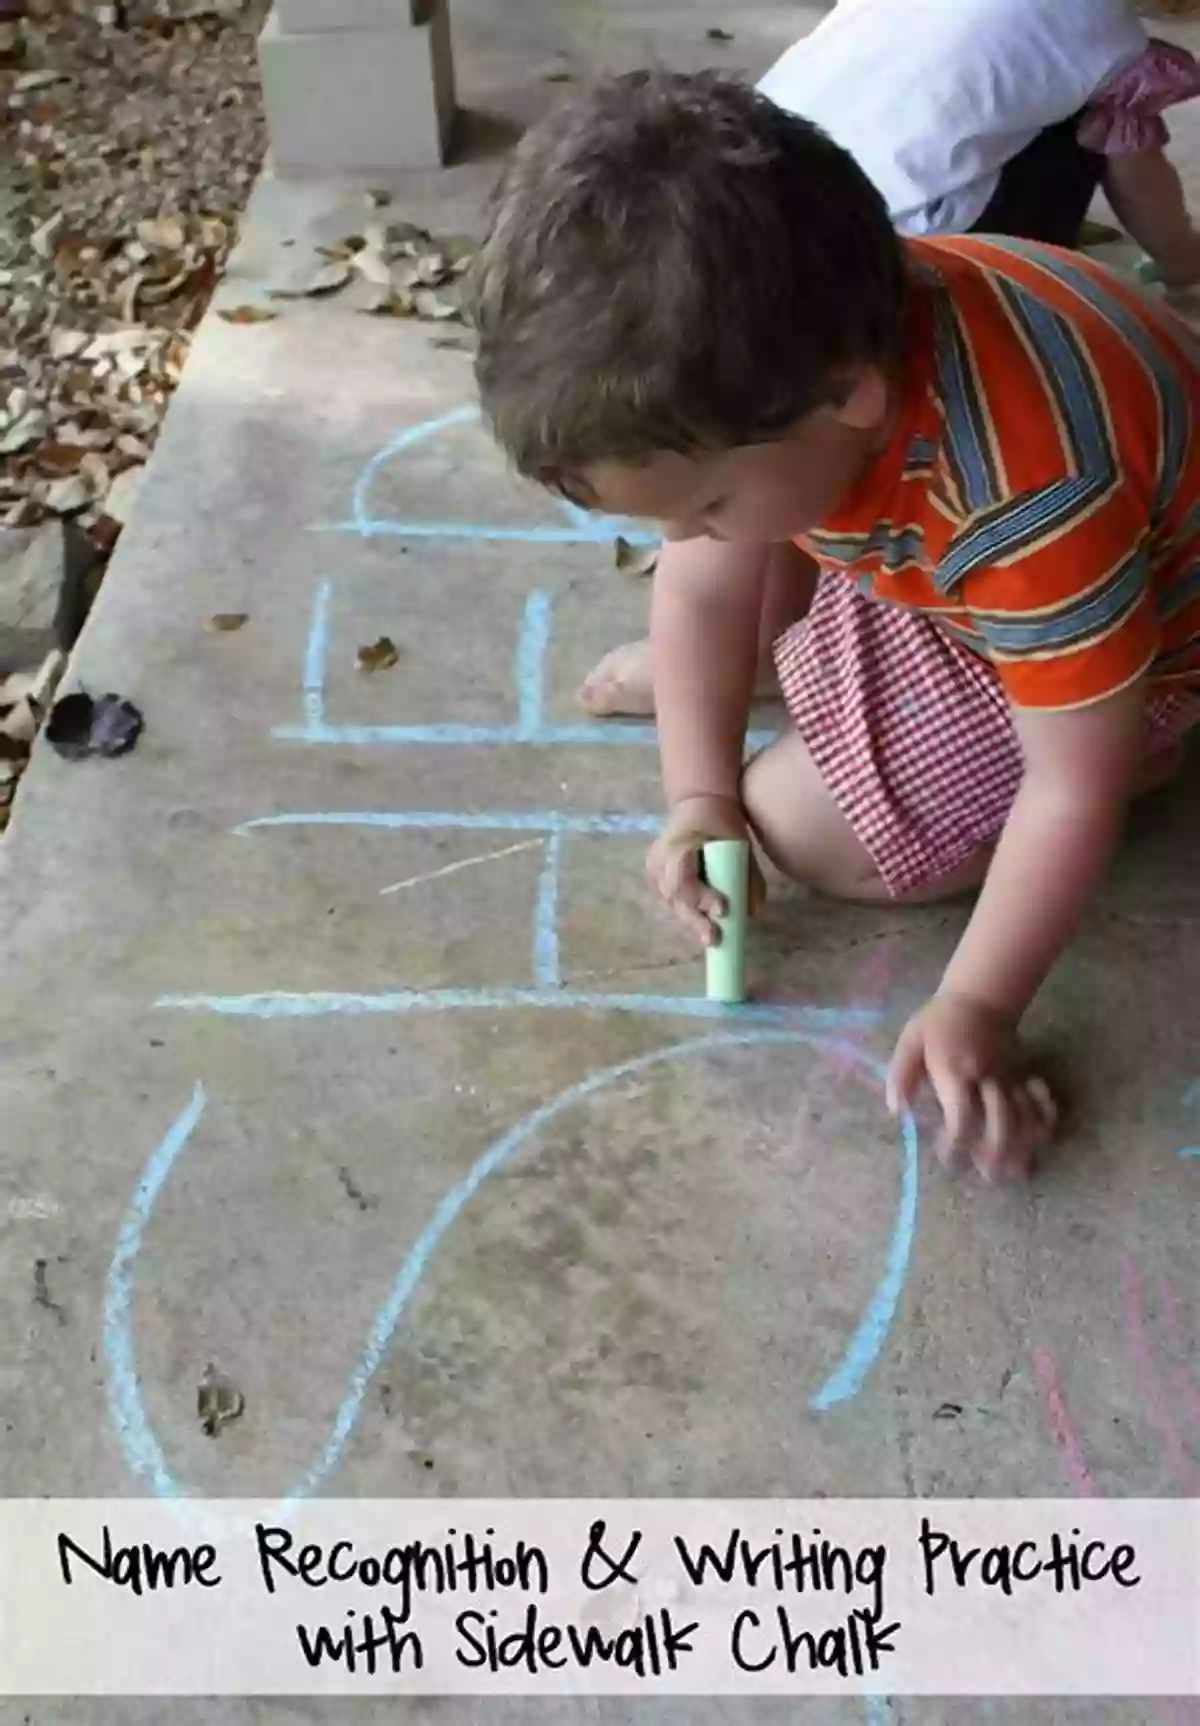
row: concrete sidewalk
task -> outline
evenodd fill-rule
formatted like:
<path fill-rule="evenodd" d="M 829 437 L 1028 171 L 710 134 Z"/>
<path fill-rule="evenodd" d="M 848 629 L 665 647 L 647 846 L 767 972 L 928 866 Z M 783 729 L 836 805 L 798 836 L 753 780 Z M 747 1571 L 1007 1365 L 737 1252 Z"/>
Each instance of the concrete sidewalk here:
<path fill-rule="evenodd" d="M 1075 1118 L 1064 1147 L 1029 1193 L 991 1193 L 945 1180 L 885 1119 L 878 1078 L 895 1029 L 940 973 L 964 915 L 860 911 L 781 894 L 754 938 L 755 1008 L 715 1019 L 702 1002 L 702 968 L 645 901 L 640 858 L 659 805 L 652 732 L 585 726 L 570 692 L 600 650 L 639 628 L 646 590 L 613 571 L 612 526 L 584 521 L 510 480 L 473 415 L 469 356 L 434 344 L 432 326 L 372 320 L 335 301 L 291 304 L 261 327 L 206 322 L 144 491 L 74 665 L 87 687 L 124 693 L 145 708 L 146 737 L 125 761 L 68 765 L 39 748 L 1 855 L 5 1087 L 0 1199 L 0 1488 L 4 1495 L 546 1495 L 1175 1495 L 1196 1491 L 1200 1066 L 1195 1039 L 1198 775 L 1143 811 L 1124 859 L 1033 1020 L 1069 1077 Z M 777 1726 L 793 1722 L 1147 1722 L 1151 1704 L 741 1704 L 247 1703 L 0 1703 L 3 1726 L 323 1720 Z M 580 7 L 540 0 L 494 23 L 481 3 L 455 11 L 464 99 L 520 121 L 551 95 L 529 64 L 713 60 L 706 25 L 731 22 L 735 63 L 758 71 L 816 8 Z M 220 303 L 244 304 L 294 256 L 362 226 L 359 195 L 262 185 Z M 472 227 L 490 170 L 476 163 L 403 185 L 393 212 L 451 234 Z M 245 1393 L 245 1414 L 212 1441 L 196 1421 L 197 1382 L 210 1361 Z M 363 677 L 354 653 L 384 633 L 401 649 L 395 669 Z M 249 613 L 238 634 L 205 631 L 219 612 Z"/>

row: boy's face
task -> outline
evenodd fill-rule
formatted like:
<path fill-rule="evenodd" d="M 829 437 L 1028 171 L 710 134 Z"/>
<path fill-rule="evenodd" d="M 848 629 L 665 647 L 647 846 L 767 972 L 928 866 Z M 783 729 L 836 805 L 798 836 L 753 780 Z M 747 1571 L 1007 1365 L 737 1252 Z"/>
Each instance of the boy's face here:
<path fill-rule="evenodd" d="M 636 465 L 602 462 L 590 466 L 583 475 L 596 507 L 605 512 L 659 522 L 668 541 L 703 537 L 738 542 L 780 542 L 804 533 L 829 516 L 845 498 L 881 446 L 887 430 L 889 390 L 881 376 L 875 372 L 856 388 L 844 407 L 817 409 L 778 442 L 689 455 L 663 451 Z"/>

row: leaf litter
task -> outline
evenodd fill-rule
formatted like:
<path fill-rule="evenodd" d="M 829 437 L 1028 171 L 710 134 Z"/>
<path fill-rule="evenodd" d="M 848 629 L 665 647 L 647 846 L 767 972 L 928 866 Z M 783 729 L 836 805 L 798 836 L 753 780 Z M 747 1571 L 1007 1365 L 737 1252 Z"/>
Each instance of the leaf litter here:
<path fill-rule="evenodd" d="M 266 146 L 255 46 L 270 0 L 15 0 L 0 0 L 0 100 L 14 141 L 0 168 L 0 529 L 29 527 L 56 518 L 85 535 L 103 568 L 135 503 L 139 480 L 186 362 L 191 339 L 221 277 Z M 392 193 L 378 187 L 366 193 L 364 231 L 317 251 L 280 297 L 319 301 L 353 291 L 368 314 L 465 325 L 463 278 L 472 265 L 474 243 L 391 217 Z M 29 748 L 0 731 L 0 832 L 11 800 L 11 761 Z M 277 320 L 277 306 L 248 303 L 219 307 L 224 323 L 249 327 Z M 385 669 L 396 662 L 385 653 L 363 669 Z M 470 346 L 445 335 L 437 346 Z"/>
<path fill-rule="evenodd" d="M 50 652 L 36 671 L 11 673 L 0 679 L 0 835 L 7 828 L 11 816 L 12 804 L 34 740 L 43 723 L 66 665 L 65 655 L 56 649 Z"/>
<path fill-rule="evenodd" d="M 100 4 L 95 0 L 21 0 L 3 9 L 5 35 L 0 38 L 0 101 L 8 145 L 0 171 L 0 505 L 0 527 L 29 527 L 54 516 L 75 516 L 98 545 L 110 550 L 123 519 L 106 511 L 111 488 L 148 458 L 187 357 L 190 340 L 219 279 L 265 147 L 255 42 L 268 0 L 217 0 L 205 6 L 169 0 Z"/>
<path fill-rule="evenodd" d="M 324 262 L 297 265 L 284 282 L 268 290 L 270 298 L 280 300 L 334 296 L 353 286 L 356 310 L 375 317 L 413 318 L 434 323 L 466 323 L 462 282 L 474 261 L 474 243 L 460 236 L 437 238 L 428 230 L 410 221 L 374 219 L 367 223 L 363 233 L 348 235 L 335 245 L 318 248 L 316 256 Z M 391 198 L 376 190 L 365 194 L 369 210 L 376 217 Z"/>
<path fill-rule="evenodd" d="M 0 532 L 59 520 L 85 543 L 96 561 L 90 597 L 133 506 L 141 475 L 186 362 L 190 341 L 221 276 L 266 145 L 255 48 L 269 0 L 0 0 L 0 117 L 6 145 L 0 157 Z M 33 733 L 46 719 L 64 661 L 52 654 L 43 666 L 0 678 L 0 833 L 5 828 Z M 119 752 L 133 722 L 116 697 L 93 704 L 90 752 Z M 40 691 L 15 699 L 21 679 L 41 679 Z M 275 312 L 255 309 L 250 322 L 273 320 Z"/>

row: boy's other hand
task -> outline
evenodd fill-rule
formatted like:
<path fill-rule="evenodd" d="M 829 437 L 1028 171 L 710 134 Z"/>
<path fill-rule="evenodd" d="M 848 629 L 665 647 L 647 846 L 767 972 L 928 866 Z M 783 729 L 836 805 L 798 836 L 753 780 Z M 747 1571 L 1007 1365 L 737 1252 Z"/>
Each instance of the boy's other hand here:
<path fill-rule="evenodd" d="M 1058 1113 L 1045 1081 L 1022 1073 L 1013 1025 L 1003 1014 L 967 996 L 943 992 L 935 996 L 908 1023 L 898 1041 L 888 1076 L 887 1103 L 894 1114 L 908 1105 L 926 1080 L 930 1084 L 942 1112 L 942 1127 L 936 1147 L 940 1159 L 953 1170 L 972 1162 L 987 1182 L 1028 1179 L 1035 1154 L 1052 1141 Z"/>
<path fill-rule="evenodd" d="M 728 909 L 723 898 L 703 881 L 699 857 L 703 845 L 711 840 L 734 840 L 750 842 L 750 831 L 742 806 L 736 798 L 704 795 L 682 799 L 672 810 L 662 832 L 651 847 L 647 861 L 647 876 L 652 888 L 702 946 L 714 946 L 720 943 L 720 931 L 715 921 Z M 765 883 L 751 843 L 749 873 L 749 912 L 755 916 L 765 897 Z"/>

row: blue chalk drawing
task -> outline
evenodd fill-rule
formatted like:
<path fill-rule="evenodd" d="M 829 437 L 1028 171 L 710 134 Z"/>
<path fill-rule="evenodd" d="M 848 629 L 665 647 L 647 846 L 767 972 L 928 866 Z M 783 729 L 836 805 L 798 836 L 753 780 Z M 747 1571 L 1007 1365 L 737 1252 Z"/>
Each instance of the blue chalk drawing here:
<path fill-rule="evenodd" d="M 694 1019 L 733 1020 L 739 1023 L 803 1027 L 835 1032 L 871 1027 L 881 1016 L 870 1009 L 828 1009 L 756 1002 L 732 1009 L 703 997 L 578 991 L 562 989 L 500 987 L 489 989 L 398 990 L 372 993 L 344 991 L 268 991 L 244 995 L 161 995 L 154 1004 L 160 1010 L 207 1012 L 219 1017 L 265 1019 L 336 1016 L 404 1015 L 409 1013 L 533 1008 L 626 1013 Z"/>
<path fill-rule="evenodd" d="M 850 1059 L 881 1083 L 883 1068 L 847 1038 L 879 1022 L 876 1009 L 801 1007 L 754 1003 L 733 1010 L 698 995 L 611 994 L 563 986 L 559 925 L 561 866 L 566 842 L 656 832 L 657 816 L 627 812 L 582 814 L 553 810 L 460 812 L 414 811 L 276 813 L 248 819 L 233 830 L 243 839 L 258 829 L 303 827 L 532 832 L 547 836 L 532 915 L 532 986 L 482 989 L 262 992 L 241 996 L 165 994 L 159 1008 L 247 1019 L 516 1009 L 630 1013 L 742 1026 L 671 1046 L 588 1077 L 521 1121 L 493 1144 L 442 1201 L 405 1258 L 373 1324 L 322 1451 L 288 1495 L 292 1500 L 314 1493 L 339 1465 L 362 1410 L 365 1395 L 438 1245 L 481 1186 L 563 1111 L 653 1065 L 725 1047 L 798 1043 Z M 653 747 L 657 728 L 635 720 L 552 725 L 544 717 L 545 666 L 553 634 L 553 598 L 540 590 L 527 597 L 513 661 L 515 720 L 502 726 L 444 722 L 392 725 L 339 724 L 329 718 L 327 694 L 335 595 L 333 582 L 322 581 L 314 596 L 301 673 L 301 723 L 275 727 L 276 740 L 310 745 L 359 748 L 416 746 Z M 136 1364 L 132 1314 L 135 1264 L 160 1192 L 202 1117 L 206 1097 L 200 1085 L 147 1164 L 121 1225 L 106 1287 L 103 1332 L 112 1425 L 130 1471 L 160 1497 L 181 1497 L 186 1489 L 172 1476 L 143 1402 Z M 322 524 L 313 531 L 372 539 L 485 541 L 553 546 L 609 544 L 619 533 L 635 545 L 654 545 L 658 537 L 617 518 L 593 516 L 560 499 L 561 524 L 516 526 L 388 519 L 372 513 L 371 489 L 388 463 L 432 437 L 478 419 L 476 407 L 463 407 L 402 431 L 369 460 L 355 485 L 349 521 Z M 856 1396 L 887 1341 L 911 1261 L 918 1205 L 918 1134 L 910 1115 L 900 1121 L 902 1160 L 899 1202 L 881 1276 L 840 1360 L 809 1402 L 820 1414 Z M 865 1726 L 893 1726 L 897 1717 L 886 1697 L 861 1697 Z M 746 737 L 749 751 L 770 745 L 776 733 L 755 729 Z"/>
<path fill-rule="evenodd" d="M 658 739 L 654 725 L 630 720 L 549 726 L 542 719 L 544 667 L 552 630 L 552 600 L 546 592 L 531 593 L 527 601 L 516 654 L 517 721 L 508 725 L 439 724 L 371 725 L 330 723 L 326 716 L 326 679 L 329 660 L 333 585 L 323 581 L 315 596 L 304 662 L 302 725 L 279 725 L 272 731 L 277 740 L 327 746 L 362 747 L 406 745 L 449 746 L 494 746 L 529 744 L 541 747 L 586 745 L 652 747 Z M 655 546 L 660 538 L 621 518 L 592 515 L 565 499 L 553 499 L 566 525 L 491 526 L 461 522 L 399 521 L 371 514 L 371 492 L 382 470 L 407 451 L 453 429 L 479 421 L 479 408 L 467 405 L 403 430 L 369 460 L 354 487 L 350 520 L 319 525 L 314 531 L 372 538 L 485 541 L 547 545 L 610 544 L 619 534 L 635 545 Z M 774 740 L 774 731 L 754 730 L 747 738 L 748 749 L 759 749 Z"/>
<path fill-rule="evenodd" d="M 147 1164 L 122 1221 L 115 1252 L 108 1272 L 103 1308 L 103 1343 L 106 1362 L 110 1413 L 118 1443 L 134 1476 L 146 1482 L 158 1497 L 178 1497 L 180 1490 L 171 1474 L 148 1417 L 141 1394 L 132 1324 L 133 1274 L 143 1237 L 162 1189 L 177 1160 L 186 1147 L 204 1111 L 206 1100 L 203 1086 L 197 1085 L 187 1106 L 177 1118 Z"/>
<path fill-rule="evenodd" d="M 548 834 L 611 835 L 654 834 L 662 825 L 658 816 L 609 813 L 592 815 L 550 811 L 477 811 L 455 812 L 397 811 L 348 811 L 280 813 L 246 820 L 232 830 L 240 836 L 261 828 L 304 826 L 359 826 L 383 829 L 454 829 L 478 831 L 542 832 Z"/>
<path fill-rule="evenodd" d="M 1185 1089 L 1183 1099 L 1185 1107 L 1194 1109 L 1200 1106 L 1200 1081 L 1193 1081 Z M 1200 1159 L 1200 1146 L 1182 1148 L 1178 1153 L 1181 1159 Z"/>
<path fill-rule="evenodd" d="M 483 1185 L 561 1115 L 605 1091 L 652 1068 L 725 1049 L 802 1045 L 851 1060 L 882 1086 L 885 1069 L 854 1043 L 803 1030 L 744 1030 L 713 1035 L 660 1048 L 588 1076 L 527 1115 L 496 1140 L 445 1195 L 407 1253 L 371 1327 L 322 1450 L 285 1496 L 288 1502 L 314 1494 L 339 1465 L 362 1412 L 367 1391 L 440 1244 Z M 133 1272 L 136 1259 L 162 1189 L 193 1135 L 205 1109 L 205 1091 L 200 1085 L 148 1162 L 124 1218 L 109 1273 L 104 1306 L 104 1338 L 112 1422 L 119 1446 L 131 1471 L 162 1498 L 187 1495 L 167 1465 L 141 1395 L 132 1322 Z M 918 1135 L 912 1116 L 905 1114 L 899 1126 L 902 1155 L 901 1194 L 884 1271 L 837 1366 L 809 1402 L 813 1411 L 822 1412 L 855 1396 L 882 1351 L 896 1313 L 915 1234 L 918 1181 Z"/>
<path fill-rule="evenodd" d="M 563 839 L 561 834 L 555 833 L 549 839 L 539 881 L 535 914 L 534 949 L 534 975 L 538 986 L 558 990 L 561 985 L 558 920 L 559 882 Z"/>
<path fill-rule="evenodd" d="M 528 596 L 518 638 L 514 669 L 518 717 L 510 724 L 486 725 L 439 722 L 398 725 L 333 723 L 327 719 L 326 689 L 334 592 L 332 582 L 321 582 L 315 594 L 304 658 L 303 681 L 303 724 L 278 724 L 271 733 L 276 739 L 309 744 L 364 747 L 405 745 L 450 746 L 627 746 L 648 747 L 657 745 L 657 729 L 652 723 L 636 721 L 600 721 L 563 725 L 543 721 L 544 669 L 552 633 L 553 603 L 550 594 L 540 589 Z M 747 748 L 752 751 L 768 746 L 778 734 L 760 727 L 747 733 Z"/>
<path fill-rule="evenodd" d="M 477 406 L 467 405 L 401 431 L 368 461 L 354 488 L 350 520 L 318 524 L 312 531 L 320 533 L 347 534 L 366 539 L 385 538 L 510 542 L 549 545 L 594 544 L 610 543 L 619 533 L 632 544 L 650 546 L 657 544 L 660 537 L 620 518 L 592 515 L 564 498 L 552 500 L 565 518 L 565 525 L 488 525 L 464 522 L 399 521 L 371 514 L 371 491 L 382 470 L 404 452 L 449 430 L 480 421 L 480 414 Z"/>
<path fill-rule="evenodd" d="M 394 1014 L 522 1008 L 639 1013 L 649 1015 L 712 1019 L 829 1031 L 868 1029 L 880 1021 L 879 1008 L 821 1008 L 785 1003 L 753 1002 L 732 1009 L 705 996 L 578 990 L 563 984 L 560 959 L 559 904 L 563 847 L 566 837 L 647 835 L 659 830 L 656 816 L 617 813 L 581 814 L 550 810 L 516 811 L 351 811 L 285 812 L 247 819 L 232 831 L 241 838 L 262 830 L 304 827 L 410 831 L 531 832 L 545 834 L 548 840 L 533 907 L 532 985 L 482 988 L 400 989 L 377 991 L 264 991 L 242 996 L 163 994 L 155 1004 L 161 1009 L 208 1012 L 222 1017 L 263 1019 Z"/>

